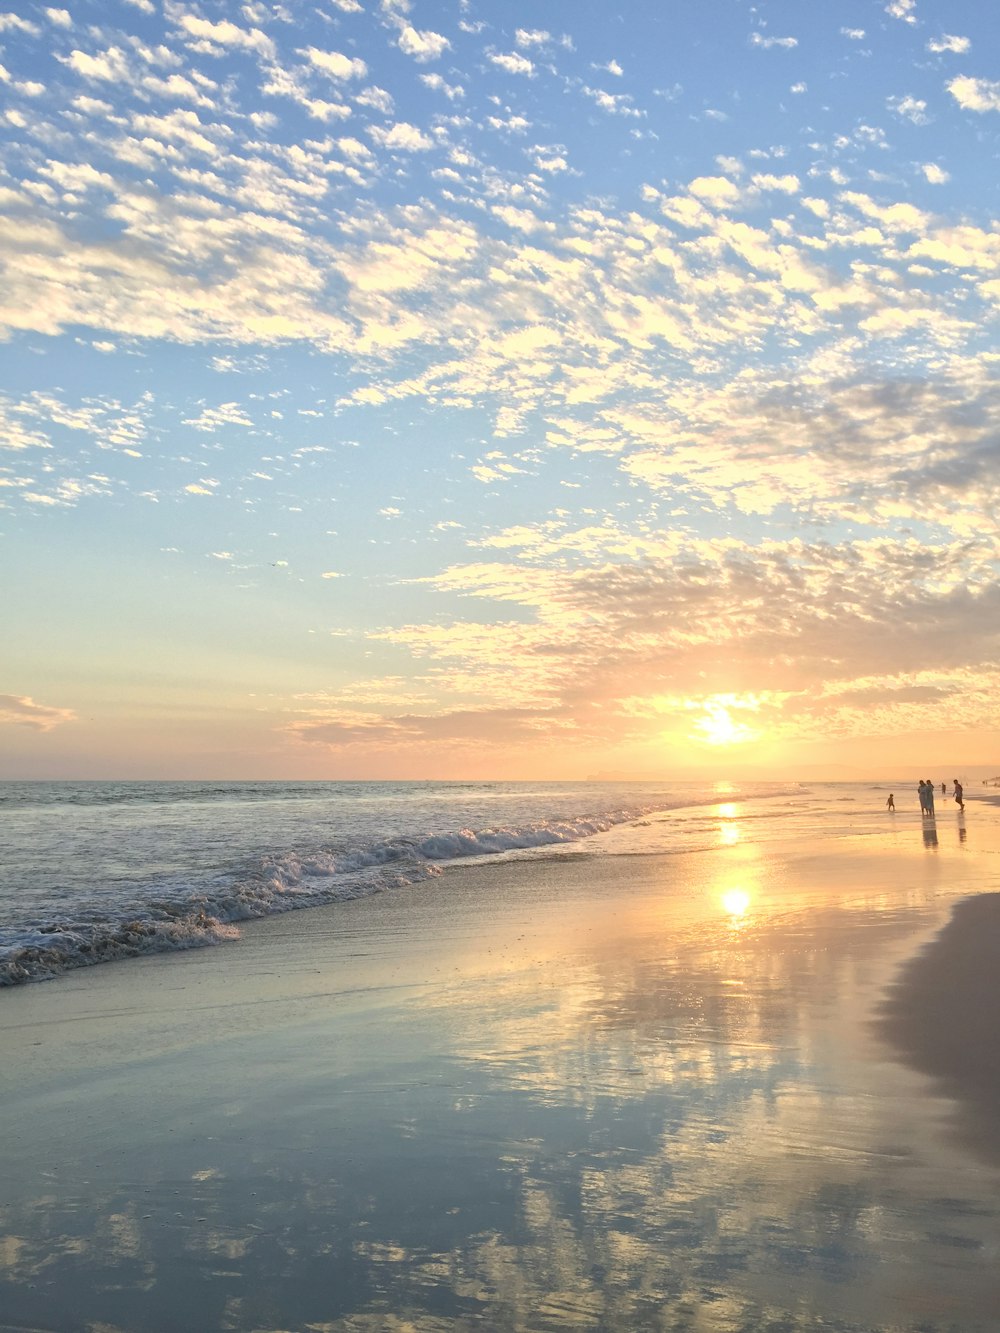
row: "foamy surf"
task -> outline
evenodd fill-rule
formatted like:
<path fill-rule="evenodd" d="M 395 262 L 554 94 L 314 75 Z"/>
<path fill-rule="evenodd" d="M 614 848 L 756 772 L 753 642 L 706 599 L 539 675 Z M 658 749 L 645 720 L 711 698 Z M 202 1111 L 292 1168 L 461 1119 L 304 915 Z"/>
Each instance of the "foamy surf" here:
<path fill-rule="evenodd" d="M 493 858 L 508 853 L 572 844 L 671 805 L 655 804 L 621 807 L 594 814 L 478 829 L 465 828 L 373 840 L 353 846 L 267 853 L 234 872 L 190 881 L 173 876 L 156 877 L 117 903 L 109 893 L 102 902 L 92 893 L 76 912 L 52 913 L 17 926 L 0 928 L 0 987 L 49 978 L 76 968 L 147 954 L 190 949 L 237 938 L 239 922 L 304 908 L 347 901 L 393 888 L 411 886 L 440 873 L 444 864 L 466 858 Z"/>

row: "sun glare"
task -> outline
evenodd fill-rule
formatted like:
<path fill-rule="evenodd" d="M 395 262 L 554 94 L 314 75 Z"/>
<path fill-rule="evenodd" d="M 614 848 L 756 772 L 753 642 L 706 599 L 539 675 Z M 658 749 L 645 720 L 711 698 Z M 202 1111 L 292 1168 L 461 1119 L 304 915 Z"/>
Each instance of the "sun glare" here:
<path fill-rule="evenodd" d="M 748 913 L 751 901 L 751 896 L 746 890 L 739 888 L 732 888 L 722 894 L 721 901 L 724 909 L 735 922 L 741 919 Z"/>
<path fill-rule="evenodd" d="M 720 702 L 707 702 L 703 706 L 705 715 L 695 723 L 694 729 L 699 739 L 715 746 L 735 745 L 756 739 L 759 733 L 733 717 L 728 707 Z"/>

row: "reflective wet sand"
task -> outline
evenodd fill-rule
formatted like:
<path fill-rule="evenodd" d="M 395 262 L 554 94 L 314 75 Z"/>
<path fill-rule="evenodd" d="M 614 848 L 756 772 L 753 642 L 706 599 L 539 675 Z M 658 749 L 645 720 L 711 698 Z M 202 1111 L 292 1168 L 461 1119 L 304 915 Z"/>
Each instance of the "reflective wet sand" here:
<path fill-rule="evenodd" d="M 913 820 L 873 832 L 754 837 L 734 810 L 714 812 L 715 845 L 680 856 L 562 857 L 539 864 L 458 869 L 428 888 L 259 923 L 230 948 L 119 964 L 3 995 L 1 1132 L 4 1178 L 0 1217 L 0 1327 L 95 1331 L 196 1330 L 932 1330 L 1000 1329 L 1000 1164 L 989 1125 L 997 1126 L 997 1048 L 989 1026 L 968 1016 L 996 967 L 969 962 L 997 919 L 995 898 L 964 906 L 942 935 L 956 901 L 1000 889 L 996 809 L 982 805 L 967 830 L 939 819 L 935 846 Z"/>

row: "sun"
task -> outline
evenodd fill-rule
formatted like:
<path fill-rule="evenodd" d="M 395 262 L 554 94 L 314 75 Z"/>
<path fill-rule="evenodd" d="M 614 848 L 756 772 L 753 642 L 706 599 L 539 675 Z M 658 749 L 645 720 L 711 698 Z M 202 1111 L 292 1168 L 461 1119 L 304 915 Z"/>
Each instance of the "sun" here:
<path fill-rule="evenodd" d="M 740 744 L 757 739 L 759 733 L 733 717 L 727 706 L 719 701 L 705 701 L 704 706 L 704 716 L 693 725 L 697 738 L 714 746 L 724 746 Z"/>

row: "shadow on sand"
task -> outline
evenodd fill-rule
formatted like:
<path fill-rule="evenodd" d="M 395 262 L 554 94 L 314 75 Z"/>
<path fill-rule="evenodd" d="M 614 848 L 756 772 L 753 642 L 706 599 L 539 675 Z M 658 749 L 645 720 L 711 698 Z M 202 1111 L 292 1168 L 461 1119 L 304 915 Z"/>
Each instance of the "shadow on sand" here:
<path fill-rule="evenodd" d="M 935 1079 L 942 1093 L 956 1101 L 955 1131 L 963 1144 L 993 1164 L 1000 1163 L 1000 1035 L 996 1015 L 996 990 L 1000 969 L 1000 893 L 988 893 L 958 902 L 948 924 L 919 955 L 905 966 L 891 988 L 875 1022 L 877 1032 L 909 1066 Z"/>

